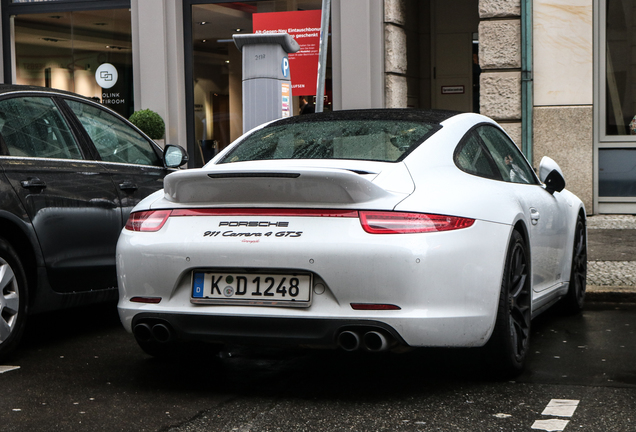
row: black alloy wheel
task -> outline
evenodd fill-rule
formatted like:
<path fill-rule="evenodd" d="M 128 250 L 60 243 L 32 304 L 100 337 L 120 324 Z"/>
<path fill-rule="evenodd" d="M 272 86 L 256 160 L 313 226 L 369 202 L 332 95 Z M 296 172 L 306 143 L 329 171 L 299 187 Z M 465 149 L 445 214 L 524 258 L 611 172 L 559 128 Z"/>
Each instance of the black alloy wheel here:
<path fill-rule="evenodd" d="M 9 243 L 0 237 L 0 360 L 7 356 L 15 347 L 18 343 L 24 331 L 26 319 L 27 307 L 27 293 L 26 278 L 22 265 L 18 256 Z"/>
<path fill-rule="evenodd" d="M 570 313 L 579 313 L 583 308 L 585 299 L 587 271 L 587 249 L 586 226 L 583 218 L 580 214 L 576 224 L 574 236 L 572 259 L 569 287 L 567 294 L 563 299 L 563 305 L 566 311 Z"/>
<path fill-rule="evenodd" d="M 486 346 L 493 371 L 502 378 L 507 378 L 518 375 L 522 372 L 529 347 L 529 342 L 531 322 L 531 288 L 527 250 L 525 241 L 518 231 L 513 231 L 505 263 L 496 321 L 492 336 Z"/>

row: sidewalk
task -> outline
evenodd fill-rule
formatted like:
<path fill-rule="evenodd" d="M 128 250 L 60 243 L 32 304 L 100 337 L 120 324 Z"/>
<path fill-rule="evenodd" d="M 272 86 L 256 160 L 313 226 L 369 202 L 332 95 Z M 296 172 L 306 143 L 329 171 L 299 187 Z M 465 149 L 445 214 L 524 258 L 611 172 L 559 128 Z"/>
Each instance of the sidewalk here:
<path fill-rule="evenodd" d="M 623 301 L 636 302 L 636 216 L 626 215 L 596 215 L 588 217 L 587 225 L 588 229 L 588 264 L 587 287 L 587 301 Z"/>

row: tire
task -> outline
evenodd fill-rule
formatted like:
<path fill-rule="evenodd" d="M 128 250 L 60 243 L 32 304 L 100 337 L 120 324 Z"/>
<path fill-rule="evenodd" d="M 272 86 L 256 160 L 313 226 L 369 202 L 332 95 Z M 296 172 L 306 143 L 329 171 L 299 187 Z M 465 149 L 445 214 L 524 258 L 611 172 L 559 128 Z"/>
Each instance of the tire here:
<path fill-rule="evenodd" d="M 567 293 L 562 300 L 562 304 L 565 312 L 573 314 L 579 313 L 583 308 L 585 299 L 587 270 L 587 248 L 586 227 L 583 217 L 579 215 L 575 229 L 573 245 L 572 261 L 569 288 Z"/>
<path fill-rule="evenodd" d="M 526 243 L 518 231 L 513 231 L 505 262 L 496 320 L 494 329 L 490 339 L 486 345 L 489 366 L 492 372 L 501 378 L 508 378 L 516 376 L 522 372 L 529 347 L 529 342 L 531 322 L 531 284 Z"/>
<path fill-rule="evenodd" d="M 26 321 L 28 298 L 28 293 L 25 273 L 20 260 L 16 252 L 6 240 L 0 238 L 0 360 L 4 359 L 18 344 L 24 331 Z"/>

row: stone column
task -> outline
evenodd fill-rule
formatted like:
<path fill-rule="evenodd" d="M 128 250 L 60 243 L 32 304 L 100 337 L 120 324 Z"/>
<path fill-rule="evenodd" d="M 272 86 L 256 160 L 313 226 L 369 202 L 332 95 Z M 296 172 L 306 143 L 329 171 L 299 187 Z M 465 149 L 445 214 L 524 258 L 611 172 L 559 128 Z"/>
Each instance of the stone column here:
<path fill-rule="evenodd" d="M 385 107 L 390 108 L 407 108 L 408 92 L 407 79 L 406 75 L 407 69 L 407 53 L 406 32 L 404 27 L 406 22 L 406 8 L 404 0 L 384 0 L 384 26 L 385 48 Z"/>
<path fill-rule="evenodd" d="M 384 51 L 384 0 L 332 0 L 332 37 L 331 42 L 333 94 L 333 110 L 368 108 L 381 108 L 385 106 Z"/>
<path fill-rule="evenodd" d="M 159 113 L 166 123 L 165 143 L 178 144 L 186 147 L 185 92 L 184 52 L 182 0 L 131 0 L 133 58 L 133 68 L 135 99 L 135 110 L 148 108 Z"/>
<path fill-rule="evenodd" d="M 479 12 L 481 21 L 479 25 L 479 60 L 482 71 L 480 82 L 480 113 L 492 118 L 500 123 L 516 143 L 521 148 L 521 21 L 520 0 L 479 0 Z"/>

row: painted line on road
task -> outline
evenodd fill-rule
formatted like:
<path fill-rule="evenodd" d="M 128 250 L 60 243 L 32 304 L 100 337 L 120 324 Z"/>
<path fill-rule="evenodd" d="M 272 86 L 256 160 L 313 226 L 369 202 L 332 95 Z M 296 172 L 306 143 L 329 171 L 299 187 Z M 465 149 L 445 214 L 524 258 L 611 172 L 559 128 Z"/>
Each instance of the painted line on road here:
<path fill-rule="evenodd" d="M 14 370 L 16 370 L 20 368 L 20 366 L 0 366 L 0 374 Z"/>
<path fill-rule="evenodd" d="M 572 417 L 579 404 L 580 400 L 552 399 L 541 414 L 541 415 L 559 417 Z M 548 419 L 546 420 L 536 420 L 532 426 L 532 429 L 549 431 L 550 432 L 556 432 L 563 431 L 568 424 L 570 420 L 556 419 Z"/>
<path fill-rule="evenodd" d="M 553 431 L 563 431 L 569 422 L 569 420 L 553 419 L 548 420 L 538 420 L 532 425 L 532 429 L 544 430 L 552 432 Z"/>
<path fill-rule="evenodd" d="M 550 416 L 563 417 L 572 417 L 579 403 L 579 400 L 574 400 L 552 399 L 545 409 L 542 413 L 542 415 Z"/>

